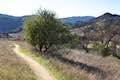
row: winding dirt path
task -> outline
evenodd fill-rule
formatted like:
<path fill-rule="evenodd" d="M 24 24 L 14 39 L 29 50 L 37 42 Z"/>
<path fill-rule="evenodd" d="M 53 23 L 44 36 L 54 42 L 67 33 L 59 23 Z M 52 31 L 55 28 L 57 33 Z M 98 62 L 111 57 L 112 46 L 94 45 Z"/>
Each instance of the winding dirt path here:
<path fill-rule="evenodd" d="M 35 61 L 31 58 L 23 54 L 19 51 L 20 46 L 16 44 L 14 44 L 15 48 L 13 49 L 16 54 L 20 57 L 24 59 L 25 62 L 29 65 L 36 75 L 38 80 L 55 80 L 48 72 L 44 67 Z"/>

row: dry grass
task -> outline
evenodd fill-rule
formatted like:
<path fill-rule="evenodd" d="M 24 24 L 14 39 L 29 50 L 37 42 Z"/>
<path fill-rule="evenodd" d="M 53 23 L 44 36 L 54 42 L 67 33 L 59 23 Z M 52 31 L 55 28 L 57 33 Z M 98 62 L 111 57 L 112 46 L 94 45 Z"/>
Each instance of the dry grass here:
<path fill-rule="evenodd" d="M 9 40 L 0 39 L 0 80 L 36 80 L 36 77 L 33 73 L 31 69 L 26 65 L 22 59 L 16 56 L 12 50 L 13 46 L 12 47 L 12 42 L 8 41 Z"/>
<path fill-rule="evenodd" d="M 57 80 L 96 80 L 96 76 L 92 74 L 89 74 L 83 70 L 81 70 L 77 67 L 73 66 L 70 64 L 66 62 L 64 62 L 57 58 L 52 56 L 51 58 L 50 55 L 48 56 L 37 54 L 36 52 L 32 51 L 30 51 L 36 55 L 38 61 L 39 59 L 40 63 L 42 62 L 41 57 L 45 58 L 45 61 L 46 59 L 49 63 L 45 66 L 48 66 L 48 68 L 51 69 L 51 70 L 50 71 L 52 70 L 52 71 L 53 75 L 55 75 L 57 76 Z M 25 48 L 23 49 L 27 48 L 27 49 L 31 47 L 27 44 L 23 42 L 17 42 L 18 44 L 22 46 L 22 48 Z M 51 66 L 51 63 L 53 65 L 52 68 L 50 67 L 49 66 Z M 58 72 L 60 71 L 60 75 Z M 61 75 L 62 72 L 64 74 Z M 56 70 L 53 70 L 52 69 L 55 69 Z M 59 74 L 57 75 L 55 74 Z"/>
<path fill-rule="evenodd" d="M 91 54 L 86 54 L 84 51 L 80 50 L 72 50 L 70 53 L 66 54 L 66 51 L 68 50 L 63 50 L 63 49 L 58 51 L 54 54 L 56 55 L 50 53 L 50 55 L 53 57 L 48 57 L 46 58 L 50 61 L 48 62 L 54 65 L 64 73 L 64 74 L 69 75 L 74 79 L 71 80 L 120 80 L 120 60 L 111 56 L 107 57 L 103 57 Z M 23 45 L 23 42 L 20 43 Z"/>
<path fill-rule="evenodd" d="M 89 78 L 89 74 L 88 74 L 84 71 L 83 70 L 79 70 L 78 68 L 72 66 L 68 63 L 65 63 L 58 59 L 53 58 L 49 58 L 50 63 L 54 65 L 62 71 L 63 73 L 72 77 L 72 80 L 93 80 L 93 78 L 91 79 Z"/>
<path fill-rule="evenodd" d="M 97 77 L 98 77 L 99 80 L 120 80 L 120 60 L 116 58 L 111 56 L 105 57 L 103 57 L 91 54 L 87 54 L 83 51 L 79 50 L 72 50 L 69 54 L 65 54 L 61 53 L 61 55 L 70 60 L 74 60 L 73 61 L 78 63 L 85 64 L 84 68 L 81 69 L 89 73 L 90 75 L 91 73 Z M 82 65 L 77 65 L 80 66 Z M 62 52 L 61 50 L 60 52 Z"/>

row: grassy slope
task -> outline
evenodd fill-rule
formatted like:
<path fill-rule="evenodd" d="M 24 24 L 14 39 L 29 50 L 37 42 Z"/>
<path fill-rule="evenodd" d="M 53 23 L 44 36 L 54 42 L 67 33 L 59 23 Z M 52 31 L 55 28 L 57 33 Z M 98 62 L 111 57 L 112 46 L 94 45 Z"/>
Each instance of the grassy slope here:
<path fill-rule="evenodd" d="M 68 64 L 70 63 L 64 62 L 64 63 L 58 60 L 59 59 L 51 58 L 49 59 L 48 57 L 47 61 L 45 57 L 41 55 L 36 53 L 35 55 L 34 51 L 32 54 L 28 49 L 27 51 L 23 45 L 24 48 L 23 52 L 29 52 L 27 53 L 30 57 L 31 56 L 37 61 L 41 63 L 41 61 L 43 65 L 49 69 L 50 69 L 50 71 L 53 75 L 57 76 L 57 79 L 60 80 L 103 80 L 103 78 L 106 80 L 119 80 L 120 78 L 120 73 L 119 68 L 120 70 L 120 63 L 119 65 L 120 60 L 119 60 L 115 58 L 110 56 L 111 57 L 105 57 L 105 58 L 98 56 L 90 54 L 82 54 L 85 52 L 80 51 L 80 52 L 75 50 L 72 52 L 66 55 L 67 54 L 63 54 L 65 52 L 60 50 L 61 53 L 58 54 L 61 54 L 66 58 L 72 60 L 77 61 L 83 64 L 87 64 L 87 65 L 83 67 L 85 68 L 81 70 L 79 67 L 80 66 L 73 67 L 70 65 Z M 102 71 L 103 71 L 108 75 L 105 75 L 101 72 L 98 71 L 97 68 L 101 70 Z M 66 77 L 66 75 L 68 75 L 67 78 L 61 79 L 62 77 Z M 94 69 L 89 69 L 89 66 L 93 67 Z M 91 72 L 86 72 L 87 69 L 91 71 Z M 92 73 L 92 70 L 95 72 L 96 73 Z M 60 74 L 59 76 L 59 72 L 60 70 Z M 104 78 L 104 76 L 105 76 L 107 77 Z M 21 43 L 23 44 L 23 42 Z"/>
<path fill-rule="evenodd" d="M 21 42 L 21 44 L 18 42 L 24 49 L 23 52 L 28 52 L 27 54 L 30 56 L 34 57 L 38 62 L 41 62 L 42 61 L 46 67 L 47 67 L 51 66 L 50 71 L 52 75 L 53 74 L 58 75 L 58 79 L 59 80 L 61 80 L 61 78 L 62 77 L 68 75 L 69 75 L 68 78 L 71 78 L 72 76 L 72 79 L 62 79 L 62 80 L 104 80 L 102 79 L 101 76 L 101 72 L 99 75 L 99 71 L 96 73 L 95 74 L 90 72 L 89 73 L 85 71 L 89 68 L 89 65 L 93 67 L 98 68 L 106 72 L 107 73 L 106 78 L 107 79 L 103 79 L 106 80 L 119 80 L 120 78 L 120 73 L 119 68 L 120 70 L 120 63 L 119 65 L 120 60 L 110 56 L 108 57 L 102 57 L 90 54 L 84 54 L 84 51 L 73 50 L 73 51 L 66 55 L 67 54 L 63 54 L 65 52 L 60 50 L 60 53 L 58 53 L 63 55 L 61 56 L 63 56 L 68 59 L 73 60 L 84 64 L 88 64 L 83 68 L 86 68 L 81 70 L 79 67 L 80 66 L 73 66 L 73 67 L 68 64 L 70 63 L 64 62 L 64 63 L 58 60 L 59 59 L 51 58 L 49 59 L 48 57 L 47 61 L 45 57 L 41 55 L 36 53 L 35 55 L 34 51 L 32 54 L 30 50 L 26 50 L 25 48 L 30 46 L 28 45 L 23 42 Z M 56 72 L 55 69 L 59 70 L 62 75 L 59 78 L 59 74 L 56 74 Z M 53 70 L 52 72 L 51 70 L 52 68 Z M 106 75 L 102 75 L 102 77 L 104 76 Z M 54 68 L 51 67 L 55 67 L 55 68 L 54 70 Z M 90 71 L 92 71 L 91 69 Z M 63 75 L 62 73 L 64 73 Z M 94 69 L 93 70 L 94 72 Z"/>
<path fill-rule="evenodd" d="M 13 47 L 9 41 L 5 40 L 0 40 L 0 80 L 36 80 L 36 76 L 34 75 L 32 71 L 29 67 L 29 66 L 26 65 L 23 60 L 22 60 L 14 54 L 13 50 L 12 52 L 12 47 Z"/>
<path fill-rule="evenodd" d="M 54 77 L 57 79 L 55 80 L 99 80 L 95 78 L 97 77 L 96 76 L 92 74 L 88 74 L 86 71 L 82 70 L 78 67 L 73 66 L 66 62 L 60 62 L 62 61 L 56 58 L 52 58 L 54 57 L 47 58 L 44 56 L 38 53 L 31 51 L 30 45 L 29 45 L 22 41 L 23 42 L 17 42 L 19 41 L 15 42 L 20 45 L 22 47 L 21 49 L 22 53 L 24 53 L 26 55 L 31 57 L 38 62 L 48 69 L 51 74 L 55 76 Z"/>
<path fill-rule="evenodd" d="M 20 51 L 26 55 L 29 56 L 35 60 L 39 63 L 41 64 L 48 69 L 51 74 L 55 76 L 54 77 L 57 79 L 55 80 L 73 80 L 72 77 L 69 76 L 64 74 L 55 66 L 49 63 L 49 60 L 48 60 L 43 57 L 41 56 L 43 55 L 40 55 L 38 56 L 30 52 L 29 50 L 21 48 Z"/>
<path fill-rule="evenodd" d="M 84 64 L 86 64 L 86 67 L 85 65 L 83 70 L 85 70 L 89 72 L 90 74 L 93 70 L 95 76 L 101 79 L 95 79 L 98 80 L 104 80 L 103 78 L 105 78 L 105 80 L 116 80 L 120 80 L 120 60 L 116 58 L 111 56 L 105 57 L 100 56 L 91 54 L 84 54 L 86 53 L 82 50 L 71 50 L 71 51 L 70 53 L 66 55 L 67 54 L 60 53 L 58 54 L 63 54 L 61 55 L 68 59 Z M 93 67 L 93 69 L 89 68 L 89 66 Z M 60 52 L 62 52 L 61 50 Z M 89 71 L 90 69 L 90 73 Z M 104 72 L 101 72 L 102 71 Z"/>
<path fill-rule="evenodd" d="M 57 80 L 93 80 L 93 78 L 90 79 L 89 76 L 91 76 L 87 74 L 83 71 L 80 71 L 77 69 L 67 64 L 62 62 L 57 59 L 53 58 L 47 58 L 46 60 L 46 57 L 42 55 L 35 52 L 31 52 L 28 48 L 30 46 L 27 46 L 27 44 L 23 42 L 16 42 L 21 45 L 19 46 L 23 46 L 22 47 L 20 50 L 21 52 L 28 56 L 29 56 L 41 64 L 49 70 L 50 74 L 52 74 L 56 79 Z"/>

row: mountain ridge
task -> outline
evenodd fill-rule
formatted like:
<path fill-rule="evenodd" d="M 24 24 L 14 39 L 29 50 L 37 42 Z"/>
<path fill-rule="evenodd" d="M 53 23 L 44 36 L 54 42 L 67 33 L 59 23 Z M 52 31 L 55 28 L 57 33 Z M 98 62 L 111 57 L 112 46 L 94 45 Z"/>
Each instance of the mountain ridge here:
<path fill-rule="evenodd" d="M 71 17 L 62 18 L 60 19 L 63 23 L 73 26 L 79 25 L 81 22 L 88 22 L 90 20 L 96 18 L 92 16 L 73 16 Z"/>
<path fill-rule="evenodd" d="M 85 25 L 92 24 L 92 25 L 96 22 L 102 22 L 102 21 L 109 24 L 113 22 L 114 23 L 119 23 L 120 21 L 120 15 L 108 13 L 106 13 L 102 15 L 97 17 L 89 16 L 75 16 L 63 18 L 59 18 L 59 20 L 60 20 L 65 24 L 73 27 L 74 26 L 81 26 L 81 23 Z M 0 33 L 5 33 L 16 32 L 20 31 L 20 30 L 22 27 L 23 22 L 25 17 L 30 15 L 22 16 L 13 16 L 5 14 L 0 14 Z"/>
<path fill-rule="evenodd" d="M 23 17 L 18 17 L 5 14 L 0 14 L 0 33 L 8 33 L 16 31 L 15 32 L 18 30 L 21 29 L 23 21 Z"/>

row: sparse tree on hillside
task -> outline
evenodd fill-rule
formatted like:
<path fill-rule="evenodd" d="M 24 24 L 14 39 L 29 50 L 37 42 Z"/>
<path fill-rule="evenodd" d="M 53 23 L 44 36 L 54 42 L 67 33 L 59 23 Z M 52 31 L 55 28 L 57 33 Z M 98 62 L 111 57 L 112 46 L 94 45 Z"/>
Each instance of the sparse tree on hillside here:
<path fill-rule="evenodd" d="M 70 38 L 69 36 L 70 34 L 69 29 L 67 27 L 63 26 L 63 24 L 56 18 L 54 13 L 48 10 L 44 9 L 45 10 L 39 9 L 37 13 L 36 14 L 36 15 L 29 17 L 25 20 L 24 24 L 24 28 L 25 40 L 32 45 L 38 50 L 42 52 L 46 52 L 48 49 L 54 45 L 58 45 L 63 44 L 69 42 Z"/>
<path fill-rule="evenodd" d="M 87 37 L 89 39 L 89 43 L 91 40 L 95 45 L 94 46 L 98 52 L 99 53 L 105 56 L 111 55 L 115 55 L 117 51 L 116 50 L 116 41 L 118 44 L 119 40 L 120 39 L 118 39 L 120 35 L 120 27 L 119 26 L 120 24 L 115 24 L 117 23 L 107 25 L 103 23 L 99 22 L 95 24 L 94 25 L 96 26 L 91 26 L 85 29 L 85 33 L 84 31 L 85 37 Z"/>

